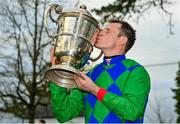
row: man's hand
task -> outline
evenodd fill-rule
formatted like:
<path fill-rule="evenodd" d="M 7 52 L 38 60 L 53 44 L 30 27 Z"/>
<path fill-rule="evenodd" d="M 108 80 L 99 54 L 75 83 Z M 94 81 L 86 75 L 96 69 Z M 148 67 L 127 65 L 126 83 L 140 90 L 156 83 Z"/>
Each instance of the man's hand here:
<path fill-rule="evenodd" d="M 55 65 L 56 63 L 56 57 L 54 55 L 54 48 L 55 47 L 51 48 L 50 53 L 50 60 L 52 65 Z"/>
<path fill-rule="evenodd" d="M 55 47 L 51 48 L 50 53 L 50 58 L 52 66 L 58 64 L 60 64 L 60 60 L 56 57 L 54 55 L 55 48 L 53 48 Z"/>
<path fill-rule="evenodd" d="M 77 76 L 77 75 L 74 77 L 76 85 L 77 85 L 79 89 L 89 92 L 90 92 L 95 95 L 97 95 L 98 92 L 100 88 L 96 85 L 95 85 L 91 79 L 89 77 L 82 73 L 80 73 L 82 77 Z"/>

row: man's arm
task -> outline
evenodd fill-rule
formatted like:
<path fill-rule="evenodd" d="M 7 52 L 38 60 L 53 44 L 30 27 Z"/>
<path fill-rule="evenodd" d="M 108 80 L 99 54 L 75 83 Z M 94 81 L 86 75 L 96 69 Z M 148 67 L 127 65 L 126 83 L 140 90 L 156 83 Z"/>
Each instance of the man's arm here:
<path fill-rule="evenodd" d="M 142 67 L 138 67 L 132 71 L 129 76 L 127 80 L 123 89 L 123 93 L 122 96 L 119 96 L 99 87 L 93 83 L 92 85 L 92 80 L 88 79 L 83 73 L 84 80 L 82 79 L 80 79 L 76 80 L 77 83 L 80 89 L 88 91 L 90 92 L 96 96 L 97 96 L 98 99 L 112 111 L 116 114 L 120 116 L 124 120 L 128 120 L 133 121 L 143 114 L 147 99 L 150 88 L 150 81 L 149 76 L 145 69 Z M 89 89 L 87 87 L 88 85 Z"/>
<path fill-rule="evenodd" d="M 51 95 L 51 102 L 53 110 L 54 113 L 58 121 L 62 123 L 72 119 L 72 118 L 76 117 L 80 113 L 84 106 L 83 103 L 83 96 L 82 92 L 79 91 L 79 89 L 71 89 L 71 91 L 67 91 L 67 89 L 65 88 L 60 87 L 55 84 L 50 82 L 49 85 L 49 87 Z"/>

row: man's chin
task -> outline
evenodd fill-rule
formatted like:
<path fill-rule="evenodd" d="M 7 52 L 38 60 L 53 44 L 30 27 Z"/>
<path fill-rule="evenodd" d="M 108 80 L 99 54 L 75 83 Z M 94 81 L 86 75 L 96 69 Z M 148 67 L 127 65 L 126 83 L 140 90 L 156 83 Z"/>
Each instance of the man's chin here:
<path fill-rule="evenodd" d="M 94 47 L 99 49 L 98 45 L 95 44 Z"/>
<path fill-rule="evenodd" d="M 93 46 L 97 49 L 102 50 L 102 48 L 97 46 Z"/>

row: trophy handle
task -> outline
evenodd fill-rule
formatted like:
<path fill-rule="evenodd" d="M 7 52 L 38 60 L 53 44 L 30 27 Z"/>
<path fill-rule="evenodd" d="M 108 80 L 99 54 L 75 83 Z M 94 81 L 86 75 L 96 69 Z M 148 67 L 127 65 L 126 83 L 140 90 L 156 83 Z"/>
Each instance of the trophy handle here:
<path fill-rule="evenodd" d="M 44 20 L 45 28 L 49 37 L 54 38 L 59 34 L 52 35 L 52 33 L 51 35 L 48 29 L 48 16 L 51 20 L 51 21 L 57 24 L 58 22 L 56 18 L 55 20 L 52 16 L 52 10 L 54 10 L 56 14 L 58 14 L 62 13 L 62 6 L 61 6 L 57 4 L 52 4 L 48 6 L 44 13 Z"/>
<path fill-rule="evenodd" d="M 98 60 L 103 54 L 102 50 L 97 58 L 90 58 L 91 61 L 94 62 Z"/>

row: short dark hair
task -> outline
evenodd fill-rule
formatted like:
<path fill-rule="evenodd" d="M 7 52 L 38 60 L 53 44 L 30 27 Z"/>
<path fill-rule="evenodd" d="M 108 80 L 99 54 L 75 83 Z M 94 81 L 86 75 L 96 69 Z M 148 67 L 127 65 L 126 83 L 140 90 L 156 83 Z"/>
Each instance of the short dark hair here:
<path fill-rule="evenodd" d="M 125 35 L 128 39 L 125 49 L 125 53 L 129 51 L 131 49 L 135 42 L 136 38 L 136 30 L 134 30 L 132 26 L 127 22 L 122 20 L 110 20 L 109 23 L 117 23 L 121 24 L 119 35 L 120 36 L 124 35 L 124 37 Z"/>

